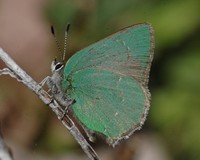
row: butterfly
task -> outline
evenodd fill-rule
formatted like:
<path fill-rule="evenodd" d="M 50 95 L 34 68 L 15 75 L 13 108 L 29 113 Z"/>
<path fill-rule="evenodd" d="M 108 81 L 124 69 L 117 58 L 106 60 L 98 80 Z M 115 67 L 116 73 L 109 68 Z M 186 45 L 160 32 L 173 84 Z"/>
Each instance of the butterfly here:
<path fill-rule="evenodd" d="M 146 118 L 150 105 L 150 93 L 148 89 L 148 84 L 149 74 L 154 52 L 154 37 L 153 30 L 150 24 L 146 23 L 141 23 L 123 29 L 118 32 L 107 37 L 77 52 L 64 64 L 64 55 L 61 61 L 54 60 L 51 66 L 52 76 L 48 78 L 47 83 L 56 101 L 66 108 L 67 111 L 71 111 L 77 120 L 83 127 L 90 139 L 92 140 L 92 135 L 97 134 L 103 136 L 108 144 L 114 146 L 120 141 L 129 138 L 136 130 L 140 130 Z M 66 36 L 69 29 L 69 25 L 66 30 Z M 52 29 L 53 36 L 55 34 L 53 28 Z"/>

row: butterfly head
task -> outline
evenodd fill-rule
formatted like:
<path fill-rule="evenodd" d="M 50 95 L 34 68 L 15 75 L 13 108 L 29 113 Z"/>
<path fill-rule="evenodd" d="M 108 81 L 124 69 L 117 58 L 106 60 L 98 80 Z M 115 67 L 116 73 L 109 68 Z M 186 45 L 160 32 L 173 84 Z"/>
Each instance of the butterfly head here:
<path fill-rule="evenodd" d="M 54 73 L 61 73 L 63 71 L 65 58 L 66 50 L 67 42 L 66 44 L 67 40 L 67 36 L 69 31 L 70 25 L 71 24 L 67 24 L 65 32 L 64 46 L 64 50 L 63 53 L 62 53 L 59 42 L 58 41 L 56 37 L 56 36 L 53 26 L 51 26 L 51 31 L 53 36 L 54 36 L 57 46 L 58 50 L 60 54 L 60 61 L 57 61 L 56 57 L 53 62 L 52 60 L 51 69 L 53 74 Z"/>
<path fill-rule="evenodd" d="M 56 57 L 52 62 L 51 67 L 52 74 L 53 73 L 62 71 L 64 67 L 64 63 L 62 62 L 57 61 Z"/>

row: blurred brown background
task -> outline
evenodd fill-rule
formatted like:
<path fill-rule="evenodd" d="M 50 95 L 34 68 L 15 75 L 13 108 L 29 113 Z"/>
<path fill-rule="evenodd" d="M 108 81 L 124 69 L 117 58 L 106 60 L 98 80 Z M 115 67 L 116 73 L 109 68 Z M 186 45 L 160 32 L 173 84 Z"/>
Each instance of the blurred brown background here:
<path fill-rule="evenodd" d="M 150 88 L 152 95 L 152 105 L 146 122 L 142 130 L 137 132 L 130 139 L 113 149 L 107 146 L 103 141 L 99 140 L 93 145 L 100 157 L 105 160 L 196 160 L 200 159 L 200 63 L 200 0 L 170 0 L 166 1 L 156 0 L 117 0 L 113 1 L 103 0 L 21 0 L 16 1 L 12 0 L 0 0 L 0 46 L 30 75 L 39 82 L 45 77 L 50 74 L 50 68 L 51 60 L 58 55 L 56 46 L 50 31 L 50 24 L 55 26 L 59 41 L 63 40 L 65 26 L 67 22 L 71 22 L 71 27 L 69 35 L 67 53 L 68 58 L 77 51 L 86 46 L 127 26 L 142 22 L 150 22 L 154 28 L 155 34 L 155 56 L 152 67 L 150 79 Z M 0 76 L 0 127 L 5 141 L 11 149 L 16 160 L 47 160 L 55 159 L 60 160 L 82 160 L 87 158 L 77 143 L 59 121 L 49 108 L 42 103 L 34 94 L 21 84 L 14 79 L 7 76 Z M 0 61 L 0 68 L 5 67 L 2 61 Z"/>

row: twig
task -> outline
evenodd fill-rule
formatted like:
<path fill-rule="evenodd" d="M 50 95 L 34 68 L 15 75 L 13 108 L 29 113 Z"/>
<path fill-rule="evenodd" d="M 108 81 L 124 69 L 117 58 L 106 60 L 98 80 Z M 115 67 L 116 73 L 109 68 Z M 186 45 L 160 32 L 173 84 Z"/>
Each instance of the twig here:
<path fill-rule="evenodd" d="M 10 148 L 8 148 L 4 141 L 2 136 L 0 132 L 0 160 L 13 160 L 12 154 Z"/>
<path fill-rule="evenodd" d="M 46 91 L 42 89 L 40 85 L 36 82 L 23 70 L 9 57 L 9 55 L 0 48 L 0 59 L 5 63 L 8 68 L 3 68 L 5 69 L 0 70 L 0 75 L 7 74 L 14 78 L 15 78 L 20 82 L 21 82 L 35 93 L 44 103 L 50 107 L 52 111 L 56 114 L 58 118 L 69 131 L 80 145 L 84 151 L 91 160 L 100 160 L 100 158 L 99 158 L 94 150 L 86 140 L 75 125 L 74 123 L 68 115 L 63 113 L 65 112 L 59 105 L 56 101 L 51 99 L 51 97 Z"/>

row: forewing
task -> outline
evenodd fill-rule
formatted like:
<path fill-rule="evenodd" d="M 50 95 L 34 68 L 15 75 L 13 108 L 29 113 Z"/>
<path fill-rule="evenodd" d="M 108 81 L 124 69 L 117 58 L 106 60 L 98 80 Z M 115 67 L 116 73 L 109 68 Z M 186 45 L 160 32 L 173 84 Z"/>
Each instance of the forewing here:
<path fill-rule="evenodd" d="M 69 60 L 66 65 L 65 72 L 66 75 L 75 74 L 77 71 L 92 67 L 104 70 L 109 70 L 117 74 L 121 74 L 133 77 L 139 82 L 144 84 L 144 85 L 148 83 L 148 79 L 150 66 L 153 56 L 153 49 L 154 44 L 152 27 L 148 24 L 139 24 L 124 29 L 94 44 L 93 44 L 78 52 L 73 56 Z"/>

